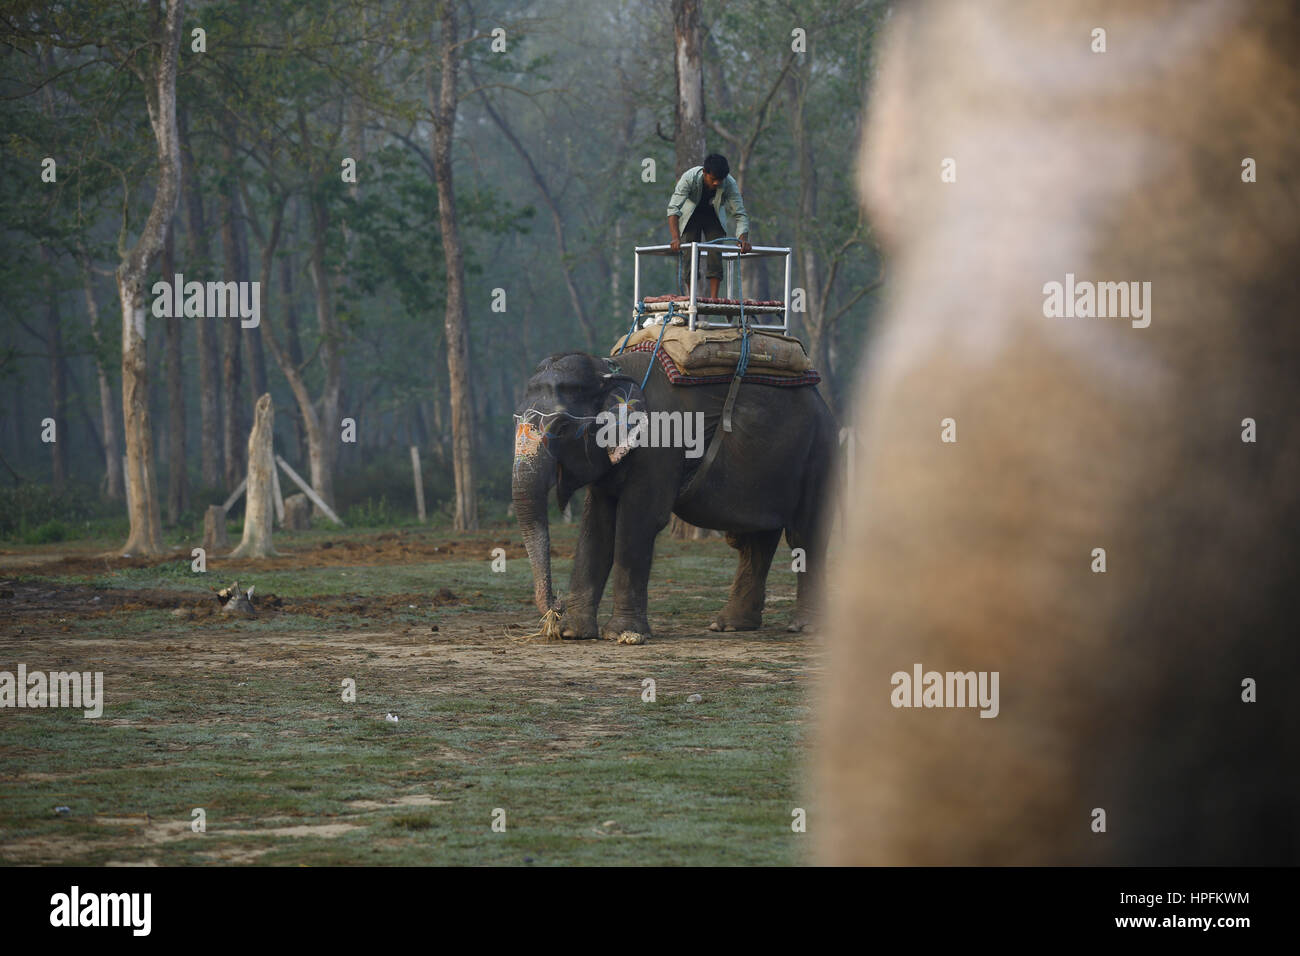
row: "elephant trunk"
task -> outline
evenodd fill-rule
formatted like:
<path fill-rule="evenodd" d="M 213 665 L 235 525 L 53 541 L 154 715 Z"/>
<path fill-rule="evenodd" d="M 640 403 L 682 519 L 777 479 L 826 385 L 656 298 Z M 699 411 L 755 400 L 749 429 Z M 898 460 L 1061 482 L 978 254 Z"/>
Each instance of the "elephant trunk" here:
<path fill-rule="evenodd" d="M 535 604 L 543 615 L 557 604 L 552 588 L 547 494 L 554 475 L 554 465 L 541 446 L 516 455 L 512 483 L 512 498 L 533 575 Z"/>

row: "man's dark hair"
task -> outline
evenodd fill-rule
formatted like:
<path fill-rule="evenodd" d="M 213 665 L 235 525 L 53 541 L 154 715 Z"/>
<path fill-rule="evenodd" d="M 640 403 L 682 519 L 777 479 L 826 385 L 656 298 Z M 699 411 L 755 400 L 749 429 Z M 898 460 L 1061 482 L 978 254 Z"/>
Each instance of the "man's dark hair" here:
<path fill-rule="evenodd" d="M 727 159 L 723 156 L 719 154 L 710 154 L 705 159 L 703 163 L 703 171 L 719 179 L 724 179 L 728 176 L 730 168 Z"/>

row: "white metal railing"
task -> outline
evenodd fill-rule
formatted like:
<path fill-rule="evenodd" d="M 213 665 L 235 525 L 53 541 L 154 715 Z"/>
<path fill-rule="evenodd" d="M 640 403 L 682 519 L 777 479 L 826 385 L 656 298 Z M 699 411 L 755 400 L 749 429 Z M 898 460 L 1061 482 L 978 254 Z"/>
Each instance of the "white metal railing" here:
<path fill-rule="evenodd" d="M 742 260 L 770 257 L 783 257 L 785 261 L 782 307 L 779 311 L 780 323 L 762 322 L 750 322 L 751 327 L 788 333 L 791 283 L 791 249 L 787 247 L 751 246 L 751 252 L 740 253 L 737 239 L 725 238 L 708 242 L 679 243 L 679 248 L 690 265 L 689 302 L 677 304 L 675 311 L 685 314 L 691 330 L 695 329 L 697 319 L 701 312 L 697 291 L 699 256 L 703 252 L 720 255 L 726 267 L 726 297 L 743 301 L 743 288 L 737 288 L 738 295 L 732 296 L 733 279 L 738 278 L 737 264 Z M 675 257 L 679 255 L 669 244 L 635 247 L 635 259 L 633 293 L 635 314 L 639 316 L 642 311 L 640 266 L 642 256 Z M 779 313 L 753 308 L 744 311 L 755 316 L 774 317 Z M 716 310 L 710 310 L 708 304 L 703 304 L 703 314 L 718 314 Z"/>

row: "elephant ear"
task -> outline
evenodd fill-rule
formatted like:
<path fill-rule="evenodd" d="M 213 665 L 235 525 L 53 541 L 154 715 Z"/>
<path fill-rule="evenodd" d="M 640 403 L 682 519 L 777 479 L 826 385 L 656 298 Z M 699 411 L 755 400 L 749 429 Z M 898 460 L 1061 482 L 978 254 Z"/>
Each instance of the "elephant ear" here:
<path fill-rule="evenodd" d="M 608 383 L 599 423 L 600 427 L 597 433 L 598 443 L 607 453 L 611 464 L 619 464 L 633 449 L 636 443 L 628 441 L 628 432 L 632 431 L 631 425 L 627 423 L 627 417 L 633 413 L 646 411 L 644 395 L 638 383 L 624 375 L 612 372 L 605 377 Z"/>

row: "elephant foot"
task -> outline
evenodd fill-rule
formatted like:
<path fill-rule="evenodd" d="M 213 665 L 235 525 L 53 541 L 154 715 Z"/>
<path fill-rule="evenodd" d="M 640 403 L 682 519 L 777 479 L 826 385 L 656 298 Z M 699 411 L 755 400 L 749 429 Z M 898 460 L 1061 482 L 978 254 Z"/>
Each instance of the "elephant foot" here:
<path fill-rule="evenodd" d="M 650 634 L 650 630 L 647 624 L 630 621 L 620 621 L 612 620 L 601 630 L 601 637 L 621 645 L 639 645 L 647 643 Z"/>
<path fill-rule="evenodd" d="M 561 624 L 561 637 L 565 640 L 589 640 L 596 639 L 600 633 L 594 615 L 578 615 L 571 618 L 567 613 Z"/>
<path fill-rule="evenodd" d="M 808 632 L 813 632 L 819 629 L 819 621 L 815 615 L 796 612 L 795 616 L 787 626 L 786 631 L 791 633 Z"/>
<path fill-rule="evenodd" d="M 724 609 L 708 627 L 708 630 L 715 632 L 758 630 L 762 625 L 762 614 L 732 614 Z"/>

